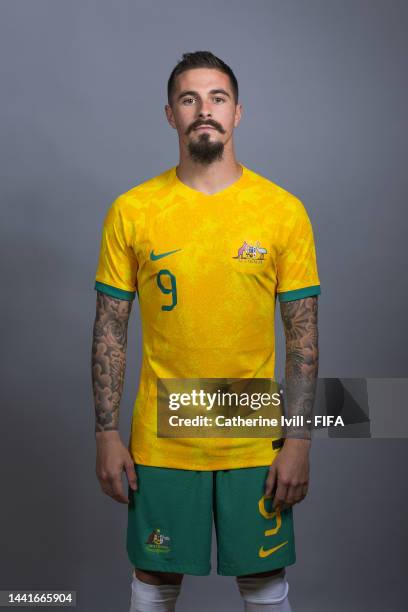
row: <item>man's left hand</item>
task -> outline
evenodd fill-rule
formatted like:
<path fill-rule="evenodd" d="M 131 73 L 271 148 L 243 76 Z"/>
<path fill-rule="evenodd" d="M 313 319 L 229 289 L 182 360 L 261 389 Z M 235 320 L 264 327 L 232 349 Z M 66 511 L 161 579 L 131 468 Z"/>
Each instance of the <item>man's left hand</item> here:
<path fill-rule="evenodd" d="M 278 506 L 281 511 L 286 509 L 303 500 L 307 494 L 309 482 L 309 462 L 310 440 L 304 439 L 290 439 L 286 439 L 283 447 L 269 468 L 269 473 L 266 480 L 265 487 L 265 496 L 271 496 L 276 486 L 276 491 L 273 502 L 273 507 L 275 511 Z"/>

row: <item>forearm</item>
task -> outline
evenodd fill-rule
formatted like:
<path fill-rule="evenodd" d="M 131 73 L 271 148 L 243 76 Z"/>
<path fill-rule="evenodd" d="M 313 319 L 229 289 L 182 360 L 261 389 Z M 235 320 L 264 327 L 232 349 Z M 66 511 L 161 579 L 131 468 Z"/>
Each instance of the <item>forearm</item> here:
<path fill-rule="evenodd" d="M 97 298 L 96 314 L 93 331 L 92 352 L 92 378 L 95 412 L 95 432 L 117 431 L 119 426 L 119 420 L 120 402 L 122 394 L 126 364 L 127 328 L 132 302 L 113 298 L 98 291 Z"/>
<path fill-rule="evenodd" d="M 286 345 L 285 385 L 286 413 L 287 418 L 303 417 L 298 425 L 296 418 L 287 428 L 287 439 L 294 439 L 311 440 L 311 425 L 306 422 L 312 419 L 312 413 L 318 374 L 318 337 L 317 316 L 318 310 L 317 297 L 310 297 L 281 304 L 282 317 L 285 329 Z"/>

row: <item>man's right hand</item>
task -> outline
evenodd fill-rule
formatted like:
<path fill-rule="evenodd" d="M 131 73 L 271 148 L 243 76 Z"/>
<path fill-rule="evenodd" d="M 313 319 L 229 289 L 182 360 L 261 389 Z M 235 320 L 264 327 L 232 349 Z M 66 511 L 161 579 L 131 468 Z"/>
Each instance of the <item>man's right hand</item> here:
<path fill-rule="evenodd" d="M 133 460 L 128 449 L 124 446 L 117 430 L 110 431 L 95 432 L 97 449 L 96 464 L 96 474 L 104 493 L 121 503 L 129 504 L 129 499 L 123 492 L 122 471 L 125 470 L 129 485 L 135 492 L 137 489 L 137 479 Z"/>

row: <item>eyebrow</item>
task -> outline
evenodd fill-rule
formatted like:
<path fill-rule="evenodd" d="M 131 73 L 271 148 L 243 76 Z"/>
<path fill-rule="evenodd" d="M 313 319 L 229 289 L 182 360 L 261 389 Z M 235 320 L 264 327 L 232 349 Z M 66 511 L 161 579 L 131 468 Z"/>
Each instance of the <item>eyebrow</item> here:
<path fill-rule="evenodd" d="M 192 90 L 188 90 L 180 93 L 177 99 L 178 100 L 188 95 L 194 96 L 199 95 L 198 92 Z M 214 89 L 210 90 L 209 94 L 215 94 L 220 93 L 230 98 L 231 97 L 229 93 L 225 90 L 221 88 L 217 88 L 219 89 Z"/>

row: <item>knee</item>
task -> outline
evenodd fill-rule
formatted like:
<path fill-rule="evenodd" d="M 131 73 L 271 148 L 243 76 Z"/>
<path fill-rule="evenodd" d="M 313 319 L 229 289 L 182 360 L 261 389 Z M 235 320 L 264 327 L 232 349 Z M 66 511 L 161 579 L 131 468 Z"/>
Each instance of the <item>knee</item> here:
<path fill-rule="evenodd" d="M 131 601 L 129 612 L 145 612 L 148 610 L 155 610 L 163 612 L 174 612 L 177 600 L 180 590 L 180 583 L 183 575 L 163 572 L 149 571 L 136 568 L 133 573 Z"/>
<path fill-rule="evenodd" d="M 264 604 L 274 605 L 281 605 L 287 598 L 289 587 L 286 577 L 286 572 L 284 568 L 270 572 L 265 572 L 261 574 L 256 574 L 237 577 L 238 588 L 246 604 L 251 604 L 260 605 Z"/>
<path fill-rule="evenodd" d="M 134 573 L 139 580 L 145 583 L 158 586 L 163 585 L 180 585 L 183 578 L 183 574 L 176 573 L 164 572 L 135 568 Z"/>

